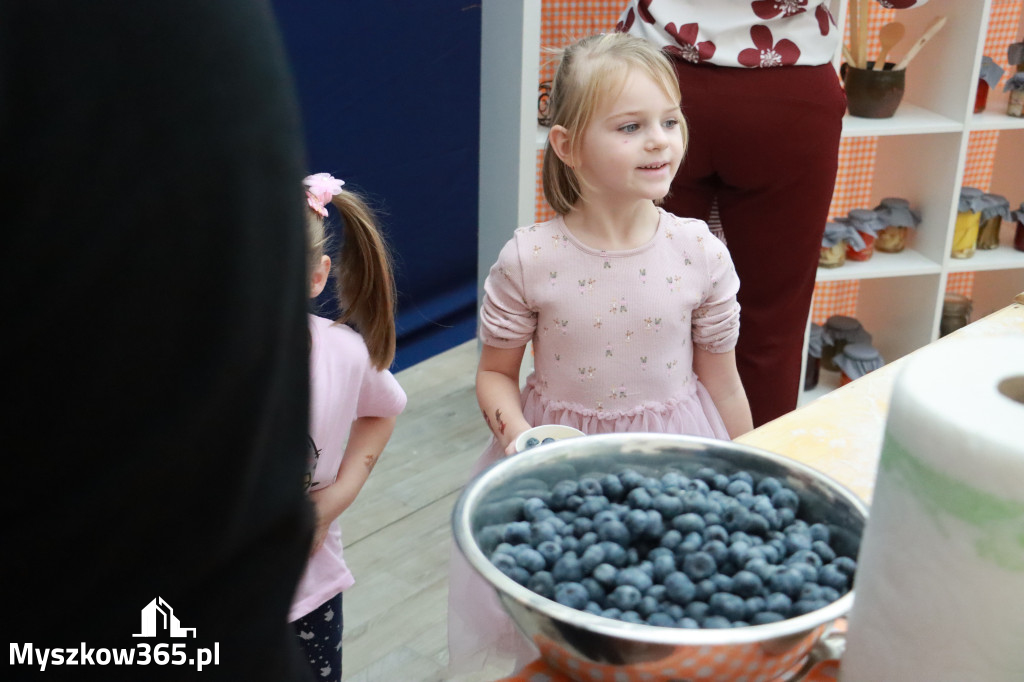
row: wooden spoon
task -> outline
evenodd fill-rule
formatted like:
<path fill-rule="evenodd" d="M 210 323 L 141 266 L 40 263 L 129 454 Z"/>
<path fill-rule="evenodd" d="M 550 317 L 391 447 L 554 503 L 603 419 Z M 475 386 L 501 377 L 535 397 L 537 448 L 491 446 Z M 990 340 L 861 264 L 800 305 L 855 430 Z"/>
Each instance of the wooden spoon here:
<path fill-rule="evenodd" d="M 946 23 L 946 16 L 940 16 L 935 18 L 918 41 L 909 49 L 907 53 L 895 67 L 893 70 L 904 70 L 912 59 L 921 49 Z"/>
<path fill-rule="evenodd" d="M 882 26 L 879 32 L 880 51 L 873 65 L 873 70 L 883 70 L 886 60 L 886 56 L 893 47 L 901 41 L 905 34 L 905 26 L 899 22 L 891 22 Z"/>

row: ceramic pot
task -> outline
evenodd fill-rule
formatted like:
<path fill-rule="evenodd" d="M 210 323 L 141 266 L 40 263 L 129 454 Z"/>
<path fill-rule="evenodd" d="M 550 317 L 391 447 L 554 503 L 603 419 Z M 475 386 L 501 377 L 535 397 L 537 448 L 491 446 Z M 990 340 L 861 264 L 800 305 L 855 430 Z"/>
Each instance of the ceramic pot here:
<path fill-rule="evenodd" d="M 872 70 L 873 62 L 868 62 L 866 70 L 852 67 L 847 64 L 843 65 L 844 80 L 849 113 L 854 116 L 869 118 L 888 118 L 894 115 L 902 99 L 905 88 L 905 70 L 893 71 L 893 63 L 886 63 L 882 71 Z"/>

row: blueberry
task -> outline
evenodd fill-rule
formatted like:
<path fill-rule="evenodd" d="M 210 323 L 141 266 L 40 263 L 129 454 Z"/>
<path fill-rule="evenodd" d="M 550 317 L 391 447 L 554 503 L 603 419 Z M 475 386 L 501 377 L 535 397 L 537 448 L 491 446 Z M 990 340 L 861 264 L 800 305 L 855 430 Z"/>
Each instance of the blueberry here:
<path fill-rule="evenodd" d="M 578 479 L 579 493 L 585 497 L 590 496 L 602 496 L 604 495 L 601 483 L 600 483 L 599 479 L 593 476 L 585 476 Z"/>
<path fill-rule="evenodd" d="M 624 547 L 628 546 L 630 541 L 630 532 L 627 526 L 623 523 L 619 521 L 609 521 L 599 524 L 597 527 L 598 538 L 602 541 L 607 541 L 616 543 Z"/>
<path fill-rule="evenodd" d="M 618 569 L 610 564 L 604 563 L 597 566 L 592 570 L 591 574 L 594 579 L 604 587 L 610 588 L 616 585 L 616 578 L 618 574 Z"/>
<path fill-rule="evenodd" d="M 531 497 L 524 501 L 522 512 L 526 520 L 533 521 L 537 520 L 536 515 L 538 512 L 549 511 L 547 504 L 539 497 Z"/>
<path fill-rule="evenodd" d="M 556 583 L 569 582 L 576 582 L 582 579 L 583 573 L 581 565 L 576 553 L 572 551 L 567 551 L 556 562 L 551 571 Z"/>
<path fill-rule="evenodd" d="M 791 598 L 785 594 L 779 592 L 775 592 L 768 595 L 765 599 L 765 610 L 778 613 L 788 617 L 792 607 L 793 602 Z"/>
<path fill-rule="evenodd" d="M 655 509 L 647 509 L 646 514 L 648 519 L 644 534 L 647 538 L 654 540 L 660 540 L 665 531 L 664 521 L 661 513 Z"/>
<path fill-rule="evenodd" d="M 589 601 L 589 594 L 586 588 L 578 582 L 561 582 L 554 587 L 554 597 L 555 601 L 566 606 L 577 609 L 583 609 Z"/>
<path fill-rule="evenodd" d="M 518 521 L 507 524 L 503 536 L 503 540 L 513 545 L 518 544 L 529 543 L 531 538 L 531 526 L 530 522 L 524 521 Z"/>
<path fill-rule="evenodd" d="M 603 586 L 593 577 L 588 577 L 581 580 L 580 583 L 587 589 L 589 597 L 592 602 L 603 603 L 606 597 L 606 592 Z"/>
<path fill-rule="evenodd" d="M 627 491 L 642 485 L 645 477 L 633 469 L 625 469 L 618 474 L 619 480 Z"/>
<path fill-rule="evenodd" d="M 547 541 L 553 541 L 559 536 L 554 524 L 547 520 L 532 523 L 524 522 L 529 524 L 527 527 L 529 532 L 526 541 L 535 546 Z"/>
<path fill-rule="evenodd" d="M 799 498 L 793 490 L 786 488 L 781 488 L 771 495 L 771 501 L 777 510 L 781 508 L 790 509 L 795 512 L 799 506 Z"/>
<path fill-rule="evenodd" d="M 685 608 L 685 616 L 693 619 L 699 622 L 706 618 L 708 614 L 709 608 L 708 603 L 701 601 L 691 601 Z"/>
<path fill-rule="evenodd" d="M 709 578 L 715 586 L 716 592 L 724 592 L 731 593 L 734 589 L 732 576 L 719 572 L 714 574 Z"/>
<path fill-rule="evenodd" d="M 578 509 L 582 505 L 584 500 L 582 496 L 578 494 L 572 494 L 567 497 L 564 502 L 564 509 L 574 511 Z"/>
<path fill-rule="evenodd" d="M 553 598 L 555 582 L 550 572 L 546 571 L 538 571 L 532 575 L 525 586 L 532 591 L 542 596 L 550 599 Z"/>
<path fill-rule="evenodd" d="M 617 620 L 621 618 L 622 612 L 620 609 L 614 608 L 608 608 L 603 611 L 600 615 L 604 617 Z"/>
<path fill-rule="evenodd" d="M 648 596 L 643 596 L 638 604 L 637 603 L 636 610 L 639 615 L 646 619 L 650 617 L 653 614 L 658 612 L 658 602 L 655 598 Z"/>
<path fill-rule="evenodd" d="M 716 490 L 720 490 L 724 491 L 729 484 L 729 478 L 723 474 L 715 474 L 712 480 L 708 482 L 711 487 Z"/>
<path fill-rule="evenodd" d="M 780 592 L 794 599 L 799 593 L 805 581 L 803 576 L 797 569 L 790 568 L 779 571 L 770 576 L 768 580 L 768 588 L 775 592 Z"/>
<path fill-rule="evenodd" d="M 618 515 L 613 509 L 609 508 L 601 511 L 594 515 L 592 522 L 592 526 L 598 526 L 609 521 L 616 522 L 620 520 Z"/>
<path fill-rule="evenodd" d="M 705 493 L 693 490 L 684 492 L 680 498 L 683 504 L 684 513 L 694 513 L 703 516 L 708 510 L 708 499 Z"/>
<path fill-rule="evenodd" d="M 583 517 L 594 517 L 600 512 L 607 509 L 609 505 L 608 499 L 602 495 L 589 495 L 583 498 L 583 502 L 576 510 L 577 514 Z"/>
<path fill-rule="evenodd" d="M 636 488 L 630 490 L 626 497 L 626 501 L 632 509 L 640 509 L 645 510 L 651 507 L 653 503 L 650 493 L 645 488 Z"/>
<path fill-rule="evenodd" d="M 707 525 L 719 525 L 722 523 L 721 516 L 718 512 L 709 512 L 704 514 L 704 520 Z"/>
<path fill-rule="evenodd" d="M 718 471 L 711 467 L 701 467 L 694 473 L 693 477 L 694 479 L 703 481 L 709 484 L 713 482 L 714 478 L 718 475 Z"/>
<path fill-rule="evenodd" d="M 769 531 L 771 527 L 770 521 L 763 515 L 752 511 L 747 517 L 745 525 L 745 531 L 752 534 L 763 535 Z M 776 516 L 773 509 L 771 515 Z"/>
<path fill-rule="evenodd" d="M 796 601 L 824 601 L 822 594 L 822 587 L 816 583 L 808 582 L 803 585 Z"/>
<path fill-rule="evenodd" d="M 638 537 L 644 533 L 648 525 L 648 514 L 642 509 L 632 509 L 626 516 L 624 522 L 632 537 Z"/>
<path fill-rule="evenodd" d="M 628 611 L 624 611 L 620 617 L 620 620 L 631 623 L 640 624 L 645 624 L 644 619 L 635 611 L 630 610 Z"/>
<path fill-rule="evenodd" d="M 547 444 L 555 442 L 555 439 L 551 437 L 547 437 L 542 440 L 541 439 L 541 444 Z"/>
<path fill-rule="evenodd" d="M 490 557 L 491 563 L 500 571 L 506 575 L 510 575 L 513 569 L 517 568 L 517 563 L 515 558 L 511 553 L 501 552 L 495 552 Z"/>
<path fill-rule="evenodd" d="M 700 601 L 707 601 L 713 594 L 717 593 L 718 588 L 715 582 L 709 578 L 706 578 L 697 582 L 696 585 L 697 592 L 695 598 Z"/>
<path fill-rule="evenodd" d="M 722 616 L 712 615 L 705 618 L 701 624 L 701 627 L 705 629 L 722 629 L 731 628 L 732 624 L 730 620 Z"/>
<path fill-rule="evenodd" d="M 619 571 L 616 581 L 617 585 L 629 585 L 634 587 L 641 591 L 641 592 L 651 587 L 653 581 L 650 576 L 638 567 L 628 567 Z"/>
<path fill-rule="evenodd" d="M 598 544 L 605 550 L 606 562 L 618 568 L 625 567 L 628 559 L 626 550 L 622 545 L 609 541 L 603 541 Z"/>
<path fill-rule="evenodd" d="M 569 497 L 577 494 L 579 488 L 577 482 L 572 480 L 563 480 L 552 486 L 550 503 L 552 507 L 559 510 L 565 508 L 566 501 Z"/>
<path fill-rule="evenodd" d="M 736 594 L 742 597 L 753 597 L 759 595 L 763 588 L 763 581 L 761 577 L 755 573 L 749 570 L 739 570 L 733 577 L 732 591 Z"/>
<path fill-rule="evenodd" d="M 661 483 L 666 490 L 671 489 L 682 489 L 686 482 L 687 478 L 677 471 L 668 471 L 661 476 Z"/>
<path fill-rule="evenodd" d="M 790 565 L 801 563 L 807 564 L 815 568 L 821 567 L 823 562 L 819 554 L 809 549 L 802 549 L 795 552 L 787 558 L 785 564 Z"/>
<path fill-rule="evenodd" d="M 839 557 L 832 563 L 824 565 L 818 572 L 818 583 L 824 587 L 828 587 L 837 591 L 841 594 L 847 591 L 849 583 L 850 577 L 839 565 L 839 560 L 844 557 Z"/>
<path fill-rule="evenodd" d="M 772 495 L 783 487 L 783 485 L 778 479 L 769 476 L 762 479 L 756 484 L 755 489 L 757 493 L 766 495 L 770 497 Z"/>
<path fill-rule="evenodd" d="M 677 621 L 685 617 L 685 610 L 681 605 L 671 602 L 662 602 L 659 609 L 673 618 Z"/>
<path fill-rule="evenodd" d="M 734 497 L 738 496 L 742 493 L 751 494 L 753 493 L 753 487 L 749 482 L 739 479 L 730 481 L 725 488 L 726 493 Z"/>
<path fill-rule="evenodd" d="M 763 625 L 778 622 L 786 619 L 782 614 L 770 611 L 762 611 L 751 617 L 750 621 L 751 625 Z"/>
<path fill-rule="evenodd" d="M 645 597 L 652 597 L 660 604 L 667 602 L 667 589 L 665 585 L 661 584 L 653 584 L 646 590 L 643 593 Z"/>
<path fill-rule="evenodd" d="M 673 529 L 666 532 L 661 536 L 660 543 L 661 547 L 670 551 L 670 552 L 681 544 L 683 540 L 683 535 L 677 530 Z"/>
<path fill-rule="evenodd" d="M 528 571 L 532 574 L 545 569 L 546 565 L 546 561 L 543 555 L 537 550 L 531 547 L 524 545 L 520 545 L 515 548 L 514 556 L 518 565 Z"/>
<path fill-rule="evenodd" d="M 591 532 L 586 533 L 579 538 L 578 547 L 576 551 L 580 554 L 584 552 L 590 547 L 596 544 L 600 541 L 596 532 L 591 531 Z"/>
<path fill-rule="evenodd" d="M 759 613 L 765 610 L 765 606 L 766 602 L 764 598 L 760 596 L 755 596 L 745 599 L 745 609 L 744 620 L 749 621 Z"/>
<path fill-rule="evenodd" d="M 856 570 L 856 562 L 854 559 L 844 556 L 840 556 L 831 562 L 839 570 L 848 576 L 853 576 Z"/>
<path fill-rule="evenodd" d="M 699 514 L 690 512 L 681 514 L 675 517 L 672 522 L 672 527 L 684 535 L 693 532 L 702 533 L 706 526 L 703 517 Z"/>
<path fill-rule="evenodd" d="M 583 610 L 588 613 L 600 616 L 603 610 L 601 606 L 596 602 L 590 601 Z"/>
<path fill-rule="evenodd" d="M 827 603 L 821 600 L 801 600 L 794 603 L 791 613 L 792 617 L 803 615 L 827 606 Z"/>
<path fill-rule="evenodd" d="M 789 565 L 789 568 L 797 570 L 801 575 L 805 581 L 813 582 L 817 582 L 818 578 L 818 570 L 812 565 L 801 561 L 797 561 Z"/>
<path fill-rule="evenodd" d="M 821 541 L 827 544 L 830 540 L 830 530 L 828 526 L 822 523 L 815 523 L 810 525 L 809 529 L 812 539 L 816 541 Z"/>
<path fill-rule="evenodd" d="M 710 540 L 703 545 L 701 551 L 711 557 L 714 563 L 716 569 L 722 568 L 729 558 L 728 547 L 720 540 Z"/>
<path fill-rule="evenodd" d="M 696 586 L 691 579 L 682 572 L 677 571 L 667 575 L 664 581 L 664 585 L 668 599 L 680 605 L 685 605 L 689 603 L 695 598 L 697 590 Z"/>
<path fill-rule="evenodd" d="M 823 563 L 831 563 L 836 557 L 834 550 L 828 545 L 826 541 L 818 540 L 814 540 L 811 545 L 811 549 L 819 556 Z"/>
<path fill-rule="evenodd" d="M 788 507 L 777 508 L 776 513 L 778 518 L 777 523 L 778 527 L 784 527 L 792 523 L 796 517 L 796 510 Z"/>
<path fill-rule="evenodd" d="M 831 603 L 838 600 L 843 595 L 837 590 L 828 586 L 821 586 L 821 598 L 828 603 Z"/>
<path fill-rule="evenodd" d="M 600 483 L 604 494 L 610 501 L 621 501 L 625 495 L 625 490 L 620 478 L 612 474 L 607 474 L 600 479 Z"/>
<path fill-rule="evenodd" d="M 731 541 L 728 547 L 728 559 L 737 566 L 744 566 L 751 557 L 751 543 L 741 540 Z"/>
<path fill-rule="evenodd" d="M 647 617 L 647 622 L 649 625 L 663 627 L 677 627 L 677 621 L 666 613 L 656 612 Z"/>
<path fill-rule="evenodd" d="M 787 555 L 791 555 L 802 550 L 810 550 L 812 541 L 810 535 L 802 532 L 787 532 L 785 535 L 785 546 Z"/>
<path fill-rule="evenodd" d="M 563 552 L 579 552 L 579 539 L 574 536 L 570 535 L 561 538 L 561 545 Z"/>
<path fill-rule="evenodd" d="M 659 555 L 653 562 L 653 579 L 662 583 L 667 576 L 676 571 L 676 564 L 674 556 L 670 554 L 668 555 Z"/>
<path fill-rule="evenodd" d="M 705 541 L 719 541 L 723 543 L 727 542 L 729 538 L 729 532 L 721 525 L 712 525 L 706 526 L 702 534 Z"/>
<path fill-rule="evenodd" d="M 746 531 L 749 526 L 750 518 L 752 514 L 747 508 L 737 503 L 730 506 L 724 509 L 721 515 L 723 525 L 731 531 L 739 530 Z M 734 482 L 738 484 L 743 482 Z"/>
<path fill-rule="evenodd" d="M 536 437 L 531 437 L 526 440 L 525 444 L 526 448 L 532 448 L 540 444 L 540 442 Z"/>
<path fill-rule="evenodd" d="M 756 558 L 748 561 L 744 566 L 745 571 L 752 573 L 762 580 L 762 583 L 768 580 L 771 575 L 775 572 L 775 568 L 765 560 Z"/>
<path fill-rule="evenodd" d="M 597 544 L 587 547 L 580 556 L 580 563 L 582 571 L 586 575 L 590 575 L 597 566 L 605 562 L 605 550 L 601 545 Z"/>
<path fill-rule="evenodd" d="M 581 537 L 588 532 L 594 530 L 594 523 L 593 519 L 585 517 L 578 516 L 571 521 L 572 533 L 577 537 Z"/>
<path fill-rule="evenodd" d="M 677 627 L 685 629 L 699 629 L 700 625 L 697 620 L 689 617 L 685 617 L 678 619 L 678 623 Z"/>
<path fill-rule="evenodd" d="M 641 591 L 632 585 L 623 584 L 616 587 L 607 597 L 607 603 L 611 606 L 626 611 L 634 609 L 640 602 L 642 598 Z"/>
<path fill-rule="evenodd" d="M 725 592 L 720 592 L 711 596 L 708 603 L 709 607 L 709 613 L 713 615 L 723 616 L 730 621 L 742 620 L 745 616 L 746 606 L 744 599 L 736 595 Z"/>
<path fill-rule="evenodd" d="M 716 572 L 717 566 L 714 558 L 706 552 L 698 551 L 687 555 L 684 560 L 683 565 L 683 570 L 690 579 L 697 581 L 708 577 Z"/>
<path fill-rule="evenodd" d="M 525 586 L 528 582 L 531 575 L 525 568 L 517 566 L 508 573 L 509 577 L 518 583 Z"/>

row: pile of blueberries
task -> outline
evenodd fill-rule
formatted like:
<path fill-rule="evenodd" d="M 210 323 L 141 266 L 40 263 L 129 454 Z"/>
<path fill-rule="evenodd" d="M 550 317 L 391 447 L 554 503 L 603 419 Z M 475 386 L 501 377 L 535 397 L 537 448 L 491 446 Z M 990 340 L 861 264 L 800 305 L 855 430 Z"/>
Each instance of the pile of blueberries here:
<path fill-rule="evenodd" d="M 820 609 L 852 589 L 856 560 L 837 554 L 830 543 L 829 527 L 799 518 L 800 502 L 797 493 L 772 476 L 756 480 L 746 470 L 727 475 L 705 466 L 689 476 L 673 471 L 656 478 L 628 468 L 616 474 L 598 474 L 568 479 L 508 500 L 505 517 L 516 520 L 484 527 L 478 540 L 482 548 L 493 547 L 488 557 L 501 572 L 537 594 L 578 610 L 628 622 L 679 628 L 729 628 L 772 623 Z"/>

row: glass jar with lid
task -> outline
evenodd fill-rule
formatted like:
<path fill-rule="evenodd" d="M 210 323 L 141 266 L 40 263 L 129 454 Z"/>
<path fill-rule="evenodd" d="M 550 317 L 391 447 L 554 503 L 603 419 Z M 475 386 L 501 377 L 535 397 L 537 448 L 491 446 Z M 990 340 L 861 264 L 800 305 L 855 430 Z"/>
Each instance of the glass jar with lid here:
<path fill-rule="evenodd" d="M 908 231 L 917 228 L 921 221 L 920 214 L 911 208 L 909 202 L 905 199 L 897 197 L 887 197 L 875 208 L 875 212 L 883 226 L 879 232 L 874 245 L 877 251 L 891 253 L 897 253 L 903 250 L 906 245 Z"/>
<path fill-rule="evenodd" d="M 884 365 L 884 360 L 876 348 L 869 343 L 850 343 L 844 346 L 842 353 L 836 356 L 835 361 L 841 371 L 840 386 L 847 384 Z"/>
<path fill-rule="evenodd" d="M 826 224 L 823 235 L 818 267 L 829 268 L 839 267 L 845 264 L 850 244 L 856 250 L 865 248 L 864 242 L 857 230 L 851 225 L 848 218 L 838 218 L 834 221 Z"/>
<path fill-rule="evenodd" d="M 980 189 L 969 187 L 963 187 L 960 193 L 951 254 L 953 258 L 965 259 L 973 257 L 975 253 L 980 222 L 980 211 L 984 204 L 983 193 Z"/>
<path fill-rule="evenodd" d="M 827 319 L 823 326 L 820 364 L 821 368 L 831 371 L 839 371 L 834 359 L 840 353 L 848 343 L 866 342 L 870 343 L 871 337 L 858 320 L 850 316 L 834 315 Z"/>
<path fill-rule="evenodd" d="M 945 293 L 940 324 L 939 336 L 942 337 L 967 325 L 972 311 L 972 301 L 963 294 L 949 291 Z"/>
<path fill-rule="evenodd" d="M 873 254 L 875 241 L 878 233 L 884 226 L 878 215 L 871 209 L 858 208 L 848 212 L 847 221 L 852 228 L 859 236 L 864 245 L 858 249 L 854 243 L 848 241 L 846 252 L 847 259 L 857 261 L 868 261 Z"/>
<path fill-rule="evenodd" d="M 1008 199 L 1000 195 L 994 194 L 984 194 L 982 198 L 984 203 L 983 207 L 980 212 L 977 246 L 978 250 L 991 250 L 999 247 L 999 233 L 1003 219 L 1010 220 L 1010 207 Z"/>

